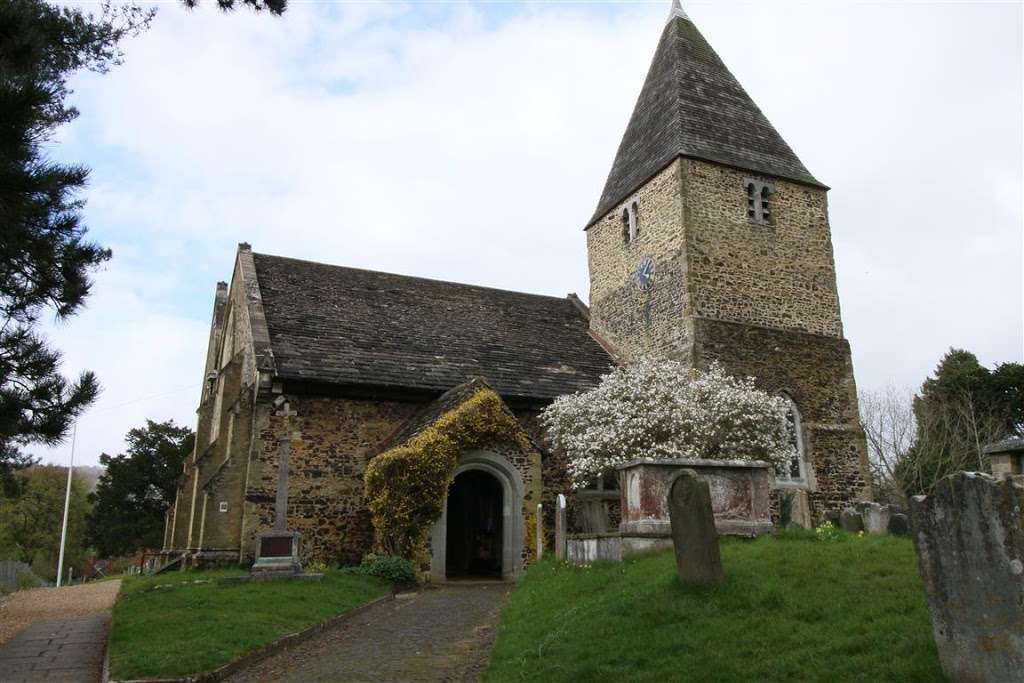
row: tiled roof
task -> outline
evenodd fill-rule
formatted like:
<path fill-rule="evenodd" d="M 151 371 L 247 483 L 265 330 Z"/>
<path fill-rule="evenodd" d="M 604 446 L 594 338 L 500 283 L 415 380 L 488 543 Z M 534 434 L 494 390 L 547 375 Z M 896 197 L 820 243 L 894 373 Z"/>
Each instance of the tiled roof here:
<path fill-rule="evenodd" d="M 479 377 L 475 377 L 450 389 L 440 396 L 427 404 L 398 428 L 395 433 L 388 437 L 380 449 L 382 452 L 394 446 L 404 444 L 436 421 L 446 413 L 454 409 L 473 395 L 478 389 L 489 388 L 488 384 Z"/>
<path fill-rule="evenodd" d="M 663 32 L 640 95 L 620 145 L 597 207 L 588 227 L 678 156 L 694 157 L 823 187 L 808 171 L 685 14 L 674 10 Z"/>
<path fill-rule="evenodd" d="M 484 378 L 502 396 L 545 400 L 594 386 L 613 361 L 603 348 L 588 334 L 588 321 L 570 300 L 336 266 L 260 254 L 253 255 L 277 375 L 285 379 L 331 384 L 445 391 L 476 375 Z"/>

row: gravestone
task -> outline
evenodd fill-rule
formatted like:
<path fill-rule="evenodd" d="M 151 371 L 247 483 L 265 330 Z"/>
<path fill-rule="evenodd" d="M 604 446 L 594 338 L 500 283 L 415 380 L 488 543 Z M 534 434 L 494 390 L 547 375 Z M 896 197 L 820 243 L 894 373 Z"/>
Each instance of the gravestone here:
<path fill-rule="evenodd" d="M 538 561 L 542 559 L 544 547 L 543 528 L 543 505 L 538 503 L 536 513 L 536 529 L 535 533 L 536 539 L 536 558 Z"/>
<path fill-rule="evenodd" d="M 822 523 L 829 523 L 838 528 L 840 527 L 840 511 L 833 509 L 828 509 L 822 515 Z"/>
<path fill-rule="evenodd" d="M 960 472 L 941 479 L 930 495 L 913 497 L 911 504 L 911 525 L 935 640 L 944 672 L 953 681 L 1024 681 L 1024 477 L 1012 477 L 998 482 L 987 474 Z"/>
<path fill-rule="evenodd" d="M 555 521 L 555 556 L 557 560 L 562 561 L 566 560 L 566 497 L 562 494 L 558 494 L 556 498 Z"/>
<path fill-rule="evenodd" d="M 723 577 L 718 538 L 708 482 L 699 478 L 693 469 L 684 469 L 671 486 L 669 497 L 669 514 L 678 575 L 681 582 L 688 585 L 711 585 L 719 583 Z"/>
<path fill-rule="evenodd" d="M 862 515 L 859 511 L 853 508 L 845 508 L 840 514 L 840 527 L 845 531 L 851 533 L 857 533 L 863 531 L 864 527 Z"/>
<path fill-rule="evenodd" d="M 901 513 L 891 514 L 887 529 L 889 534 L 896 536 L 909 536 L 910 534 L 909 520 L 907 515 Z"/>
<path fill-rule="evenodd" d="M 887 533 L 890 516 L 890 511 L 887 506 L 883 506 L 877 503 L 869 503 L 863 507 L 862 514 L 864 530 L 870 534 L 883 535 Z"/>

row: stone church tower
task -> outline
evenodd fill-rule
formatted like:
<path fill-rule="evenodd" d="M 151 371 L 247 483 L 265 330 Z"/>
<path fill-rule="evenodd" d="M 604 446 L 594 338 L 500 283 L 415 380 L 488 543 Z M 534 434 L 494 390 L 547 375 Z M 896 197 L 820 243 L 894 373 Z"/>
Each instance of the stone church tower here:
<path fill-rule="evenodd" d="M 592 331 L 624 361 L 645 353 L 682 360 L 700 368 L 718 360 L 732 374 L 756 377 L 761 388 L 790 398 L 793 440 L 801 457 L 779 479 L 778 488 L 793 491 L 794 518 L 805 523 L 859 495 L 866 495 L 866 442 L 858 418 L 857 398 L 849 345 L 843 334 L 827 208 L 827 188 L 806 169 L 676 2 L 666 25 L 595 212 L 587 226 Z"/>

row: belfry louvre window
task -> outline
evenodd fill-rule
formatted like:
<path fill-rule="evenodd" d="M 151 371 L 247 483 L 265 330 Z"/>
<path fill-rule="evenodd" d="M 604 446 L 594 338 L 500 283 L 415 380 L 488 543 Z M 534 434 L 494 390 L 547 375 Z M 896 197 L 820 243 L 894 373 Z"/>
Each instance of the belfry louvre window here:
<path fill-rule="evenodd" d="M 639 214 L 637 202 L 634 201 L 624 208 L 621 216 L 623 240 L 625 244 L 629 244 L 639 236 Z"/>
<path fill-rule="evenodd" d="M 744 180 L 747 198 L 747 218 L 753 222 L 760 224 L 771 224 L 771 212 L 770 197 L 774 192 L 774 188 L 770 183 L 750 178 Z"/>

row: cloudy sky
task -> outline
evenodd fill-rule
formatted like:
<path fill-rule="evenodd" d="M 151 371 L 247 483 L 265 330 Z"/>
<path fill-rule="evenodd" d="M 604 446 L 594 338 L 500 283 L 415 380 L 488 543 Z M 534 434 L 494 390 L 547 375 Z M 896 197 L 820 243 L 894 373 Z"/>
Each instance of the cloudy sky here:
<path fill-rule="evenodd" d="M 126 62 L 106 75 L 77 77 L 73 99 L 83 115 L 63 131 L 53 155 L 92 165 L 87 214 L 91 236 L 115 251 L 83 313 L 50 331 L 70 373 L 92 368 L 105 386 L 102 398 L 79 422 L 76 461 L 92 465 L 101 452 L 119 452 L 125 431 L 149 418 L 193 424 L 215 283 L 229 277 L 237 242 L 250 241 L 254 250 L 345 265 L 556 295 L 588 291 L 583 225 L 592 212 L 668 12 L 669 2 L 292 2 L 283 19 L 241 11 L 225 16 L 209 6 L 189 14 L 172 1 L 163 4 L 150 32 L 125 44 Z M 1022 8 L 1017 2 L 715 2 L 685 2 L 687 12 L 811 171 L 830 187 L 831 220 L 845 326 L 861 388 L 919 384 L 950 345 L 974 350 L 985 364 L 1022 360 Z M 47 460 L 66 462 L 70 444 L 53 449 L 29 449 Z"/>

